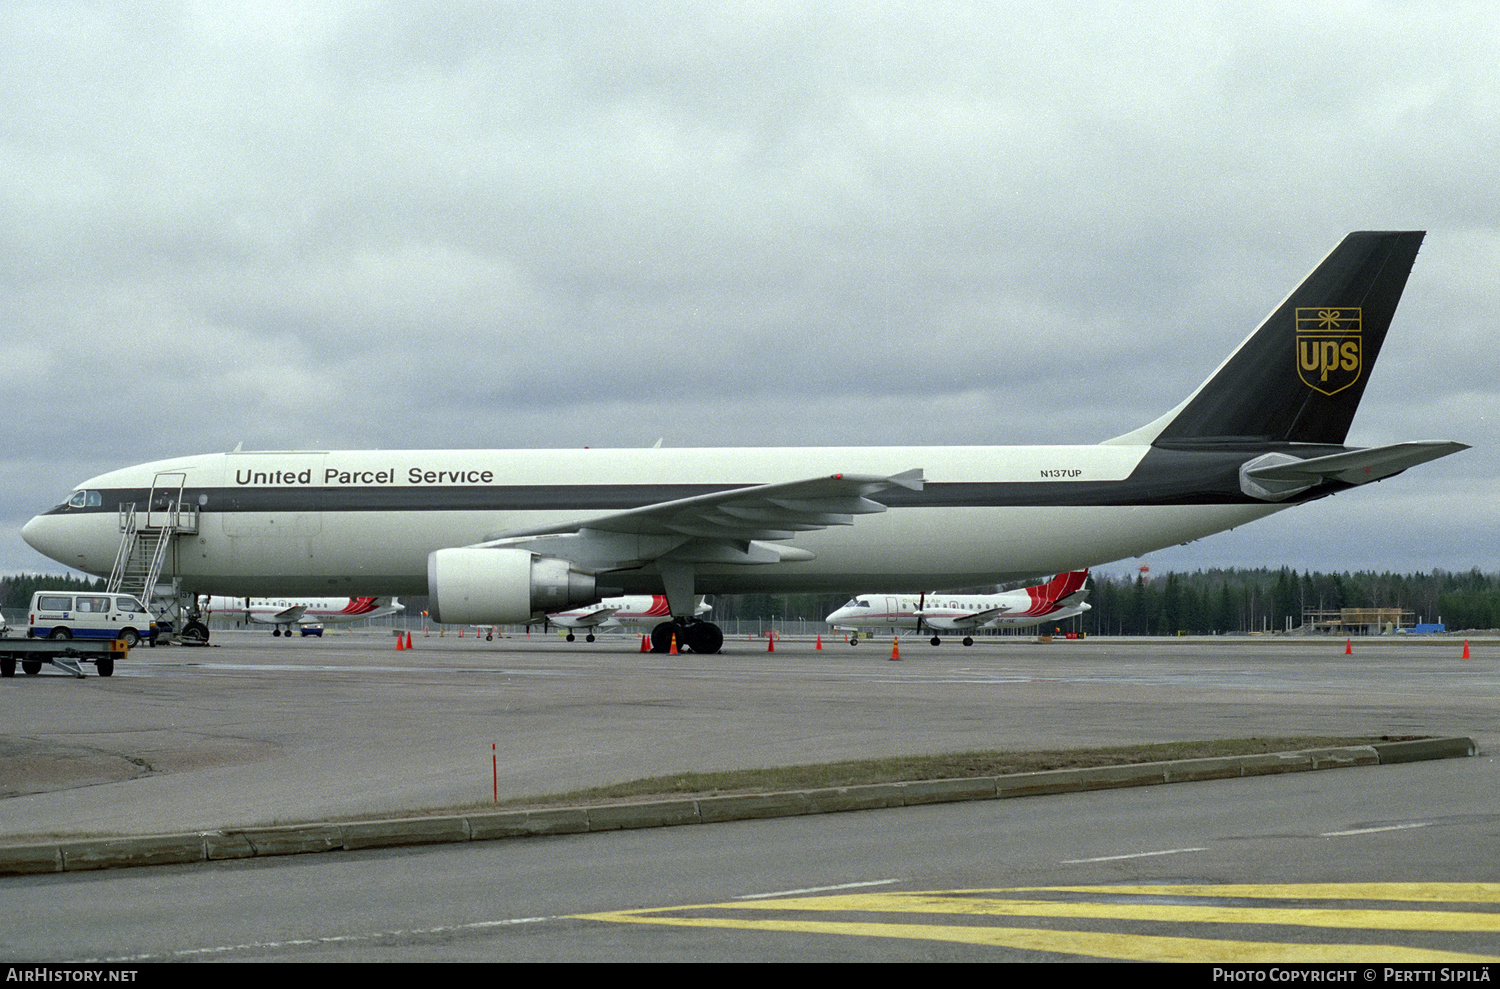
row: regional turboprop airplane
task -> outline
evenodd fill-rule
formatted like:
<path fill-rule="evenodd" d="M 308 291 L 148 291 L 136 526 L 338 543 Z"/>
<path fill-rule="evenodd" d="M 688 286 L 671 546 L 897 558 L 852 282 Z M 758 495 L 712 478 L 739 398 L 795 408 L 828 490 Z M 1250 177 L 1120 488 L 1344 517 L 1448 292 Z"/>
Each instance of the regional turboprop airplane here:
<path fill-rule="evenodd" d="M 293 625 L 334 624 L 379 617 L 403 611 L 405 607 L 393 598 L 356 597 L 350 598 L 245 598 L 219 596 L 205 596 L 198 601 L 201 612 L 208 614 L 233 615 L 239 620 L 274 625 L 272 636 L 293 635 Z"/>
<path fill-rule="evenodd" d="M 963 645 L 972 646 L 973 638 L 969 633 L 979 628 L 1022 627 L 1060 621 L 1087 611 L 1085 582 L 1089 571 L 1077 571 L 1060 574 L 1044 584 L 989 595 L 968 595 L 925 593 L 920 596 L 882 593 L 858 595 L 826 618 L 826 622 L 838 629 L 927 629 L 933 633 L 930 642 L 935 646 L 941 643 L 940 632 L 964 631 Z M 851 637 L 850 644 L 857 644 L 859 638 Z"/>
<path fill-rule="evenodd" d="M 52 559 L 91 574 L 110 574 L 126 528 L 158 529 L 169 541 L 162 577 L 189 591 L 225 594 L 428 594 L 432 617 L 446 623 L 519 624 L 616 594 L 666 594 L 672 617 L 652 629 L 653 645 L 665 651 L 672 635 L 696 653 L 718 652 L 723 631 L 694 615 L 695 594 L 828 592 L 861 585 L 908 591 L 996 583 L 1095 566 L 1223 531 L 1466 448 L 1458 442 L 1410 442 L 1372 448 L 1346 447 L 1346 435 L 1422 241 L 1423 232 L 1361 232 L 1348 235 L 1197 390 L 1164 416 L 1124 435 L 1090 446 L 460 451 L 234 452 L 182 457 L 101 473 L 23 529 L 27 542 Z"/>
<path fill-rule="evenodd" d="M 585 642 L 595 642 L 594 628 L 653 627 L 672 618 L 665 595 L 633 595 L 606 598 L 594 605 L 546 615 L 545 623 L 569 629 L 565 641 L 575 642 L 574 629 L 586 629 Z M 699 597 L 695 607 L 694 618 L 700 618 L 713 609 Z"/>

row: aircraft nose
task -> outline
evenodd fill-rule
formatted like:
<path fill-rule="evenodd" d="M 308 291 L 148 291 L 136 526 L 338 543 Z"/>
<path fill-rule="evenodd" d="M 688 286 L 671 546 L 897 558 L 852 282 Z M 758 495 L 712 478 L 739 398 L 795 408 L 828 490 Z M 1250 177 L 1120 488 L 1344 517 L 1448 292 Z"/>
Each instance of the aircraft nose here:
<path fill-rule="evenodd" d="M 40 552 L 47 552 L 40 544 L 43 538 L 42 532 L 44 524 L 42 515 L 33 518 L 24 525 L 21 531 L 22 536 L 26 543 Z"/>
<path fill-rule="evenodd" d="M 74 565 L 68 557 L 76 558 L 78 554 L 76 548 L 70 548 L 64 532 L 64 527 L 59 525 L 56 516 L 40 515 L 33 518 L 22 527 L 21 534 L 25 542 L 40 553 L 59 562 Z"/>

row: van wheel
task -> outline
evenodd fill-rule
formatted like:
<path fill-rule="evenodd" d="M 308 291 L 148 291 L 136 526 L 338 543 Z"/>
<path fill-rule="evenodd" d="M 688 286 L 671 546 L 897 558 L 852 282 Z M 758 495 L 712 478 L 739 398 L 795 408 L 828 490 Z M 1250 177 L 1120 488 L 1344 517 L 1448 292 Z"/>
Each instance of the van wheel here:
<path fill-rule="evenodd" d="M 60 639 L 64 640 L 71 639 L 72 635 L 70 630 L 66 628 L 54 628 L 48 635 L 48 639 Z"/>
<path fill-rule="evenodd" d="M 137 631 L 132 628 L 127 628 L 121 631 L 119 638 L 123 640 L 128 648 L 133 649 L 139 645 L 141 640 Z"/>
<path fill-rule="evenodd" d="M 26 675 L 30 676 L 39 674 L 43 663 L 39 660 L 22 660 L 22 668 Z"/>
<path fill-rule="evenodd" d="M 114 671 L 114 665 L 115 661 L 111 656 L 105 658 L 101 658 L 96 661 L 96 672 L 101 677 L 110 677 Z"/>

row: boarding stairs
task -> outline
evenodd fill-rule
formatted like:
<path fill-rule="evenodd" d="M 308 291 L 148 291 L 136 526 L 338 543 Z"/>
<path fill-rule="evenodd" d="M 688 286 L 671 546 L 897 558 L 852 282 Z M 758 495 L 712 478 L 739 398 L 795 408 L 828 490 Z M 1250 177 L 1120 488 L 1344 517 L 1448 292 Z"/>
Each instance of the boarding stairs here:
<path fill-rule="evenodd" d="M 198 532 L 198 511 L 183 504 L 183 490 L 186 474 L 174 473 L 157 474 L 144 506 L 133 502 L 120 504 L 121 541 L 107 585 L 108 592 L 132 594 L 149 609 L 161 574 L 177 536 Z"/>

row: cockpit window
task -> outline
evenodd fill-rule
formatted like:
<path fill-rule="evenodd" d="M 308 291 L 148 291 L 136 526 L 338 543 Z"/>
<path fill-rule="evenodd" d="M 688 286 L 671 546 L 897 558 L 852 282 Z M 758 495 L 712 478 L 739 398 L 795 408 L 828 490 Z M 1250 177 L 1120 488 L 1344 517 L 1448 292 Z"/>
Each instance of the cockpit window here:
<path fill-rule="evenodd" d="M 871 606 L 868 600 L 852 599 L 843 606 L 845 608 L 868 608 Z"/>
<path fill-rule="evenodd" d="M 98 491 L 87 491 L 81 490 L 73 493 L 66 503 L 71 508 L 98 507 L 102 506 L 102 494 Z"/>

